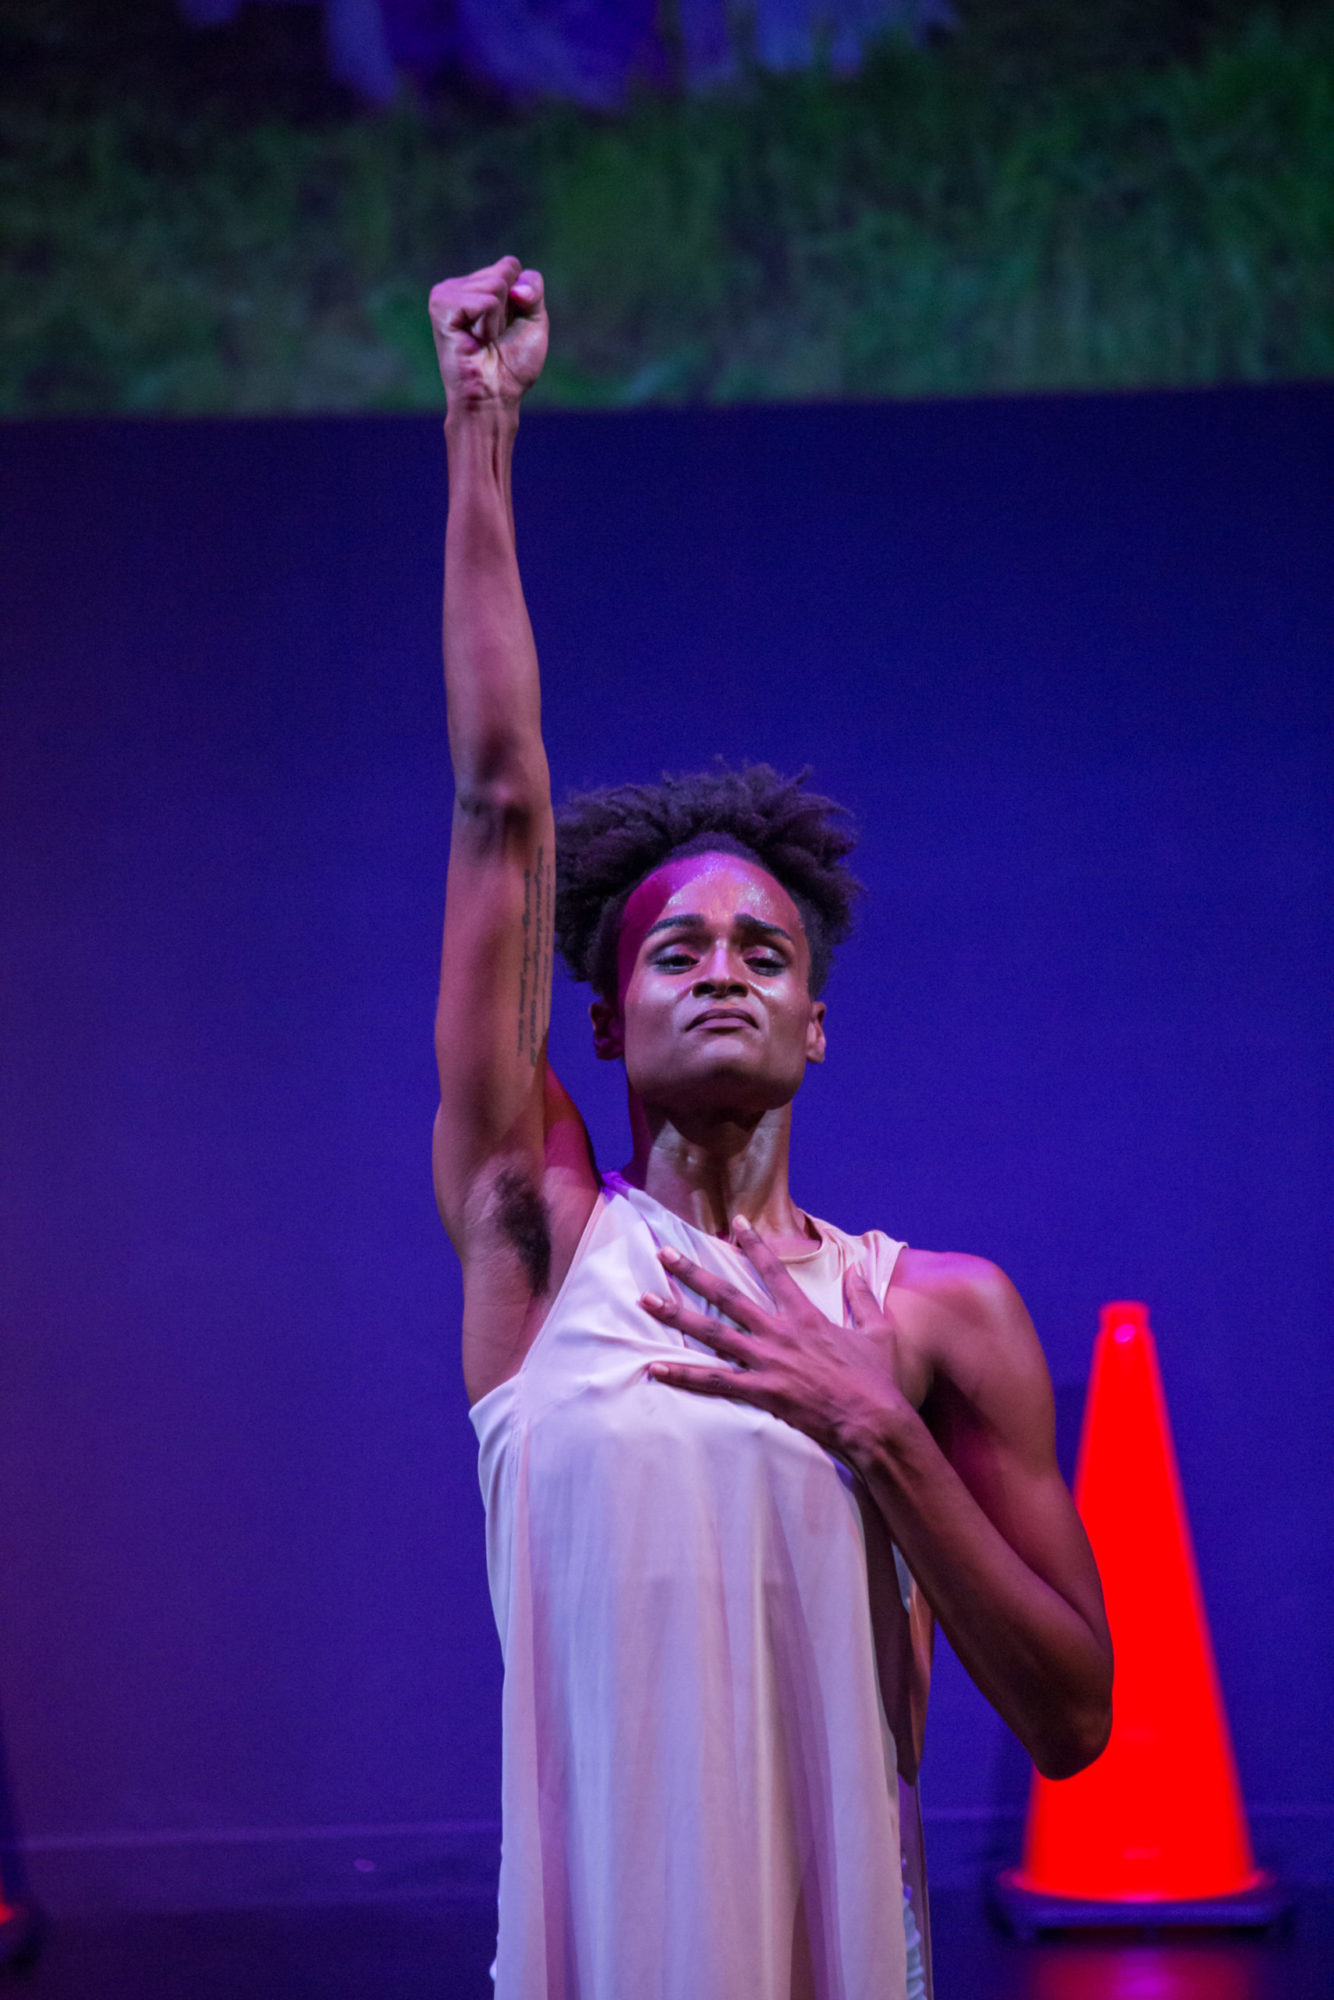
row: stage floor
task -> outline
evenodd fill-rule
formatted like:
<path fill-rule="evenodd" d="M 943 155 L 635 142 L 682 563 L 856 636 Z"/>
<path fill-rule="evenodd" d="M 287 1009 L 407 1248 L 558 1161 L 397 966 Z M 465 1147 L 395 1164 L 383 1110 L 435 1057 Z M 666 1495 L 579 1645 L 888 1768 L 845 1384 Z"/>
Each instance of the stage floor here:
<path fill-rule="evenodd" d="M 36 1965 L 3 1974 L 4 1985 L 27 2000 L 234 2000 L 243 1993 L 261 2000 L 487 2000 L 493 1920 L 490 1910 L 431 1902 L 350 1908 L 293 1909 L 53 1921 Z M 1158 1943 L 1120 1939 L 1017 1945 L 996 1933 L 973 1892 L 939 1891 L 933 1900 L 938 2000 L 1327 2000 L 1334 1988 L 1334 1890 L 1306 1892 L 1288 1934 L 1261 1941 L 1180 1936 Z"/>

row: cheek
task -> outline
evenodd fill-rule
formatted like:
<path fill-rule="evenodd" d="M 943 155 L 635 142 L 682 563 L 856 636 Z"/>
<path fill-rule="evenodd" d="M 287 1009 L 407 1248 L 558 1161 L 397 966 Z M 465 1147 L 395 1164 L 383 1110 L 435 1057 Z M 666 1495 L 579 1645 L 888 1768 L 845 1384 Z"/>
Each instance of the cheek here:
<path fill-rule="evenodd" d="M 670 1024 L 671 998 L 655 992 L 651 984 L 632 978 L 621 1002 L 621 1013 L 626 1044 L 642 1045 L 645 1041 L 658 1038 Z"/>
<path fill-rule="evenodd" d="M 802 1001 L 793 1007 L 790 1014 L 785 1017 L 783 1031 L 784 1039 L 795 1048 L 804 1051 L 808 1043 L 812 1030 L 811 1014 L 808 1000 L 803 996 Z"/>

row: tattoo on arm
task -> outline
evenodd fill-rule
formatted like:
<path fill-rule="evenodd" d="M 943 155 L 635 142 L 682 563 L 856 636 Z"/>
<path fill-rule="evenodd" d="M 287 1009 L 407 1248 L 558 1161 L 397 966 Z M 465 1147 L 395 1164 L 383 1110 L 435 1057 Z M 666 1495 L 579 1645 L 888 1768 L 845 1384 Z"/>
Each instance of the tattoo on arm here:
<path fill-rule="evenodd" d="M 539 846 L 534 866 L 524 871 L 523 951 L 518 1012 L 516 1052 L 522 1057 L 526 1047 L 529 1064 L 535 1067 L 546 1028 L 552 975 L 552 920 L 553 872 L 544 848 Z"/>

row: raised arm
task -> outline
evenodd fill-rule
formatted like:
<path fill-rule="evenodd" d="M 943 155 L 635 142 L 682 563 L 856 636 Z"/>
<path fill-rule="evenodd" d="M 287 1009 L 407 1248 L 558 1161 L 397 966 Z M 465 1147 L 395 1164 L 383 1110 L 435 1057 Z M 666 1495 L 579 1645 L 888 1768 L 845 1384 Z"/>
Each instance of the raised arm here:
<path fill-rule="evenodd" d="M 592 1170 L 576 1115 L 546 1067 L 551 988 L 554 836 L 550 787 L 541 730 L 538 664 L 519 574 L 510 493 L 510 470 L 522 396 L 540 374 L 548 340 L 541 277 L 511 258 L 433 289 L 429 308 L 447 398 L 446 435 L 450 494 L 446 536 L 443 641 L 450 749 L 455 789 L 436 1038 L 441 1097 L 432 1150 L 437 1201 L 465 1271 L 465 1372 L 471 1394 L 482 1394 L 518 1365 L 593 1196 Z"/>

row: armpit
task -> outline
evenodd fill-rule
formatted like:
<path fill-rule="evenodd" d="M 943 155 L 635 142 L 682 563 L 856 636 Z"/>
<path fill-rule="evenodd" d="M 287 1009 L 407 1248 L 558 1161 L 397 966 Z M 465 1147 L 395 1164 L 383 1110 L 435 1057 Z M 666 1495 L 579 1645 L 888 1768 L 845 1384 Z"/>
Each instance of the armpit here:
<path fill-rule="evenodd" d="M 516 1250 L 533 1296 L 544 1296 L 549 1289 L 552 1254 L 551 1228 L 545 1201 L 532 1179 L 518 1169 L 506 1168 L 497 1175 L 494 1184 L 495 1218 L 501 1232 Z"/>

